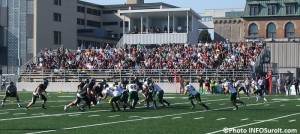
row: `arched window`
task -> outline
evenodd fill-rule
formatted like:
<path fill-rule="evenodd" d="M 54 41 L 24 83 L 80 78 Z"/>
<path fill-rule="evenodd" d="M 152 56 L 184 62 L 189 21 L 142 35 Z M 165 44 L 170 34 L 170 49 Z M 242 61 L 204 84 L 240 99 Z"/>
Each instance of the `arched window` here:
<path fill-rule="evenodd" d="M 285 38 L 294 37 L 295 33 L 295 28 L 293 23 L 289 22 L 285 25 Z"/>
<path fill-rule="evenodd" d="M 273 38 L 271 39 L 276 38 L 276 25 L 273 23 L 269 23 L 267 26 L 267 38 Z"/>
<path fill-rule="evenodd" d="M 254 23 L 252 23 L 249 27 L 249 36 L 252 37 L 258 37 L 258 26 Z"/>

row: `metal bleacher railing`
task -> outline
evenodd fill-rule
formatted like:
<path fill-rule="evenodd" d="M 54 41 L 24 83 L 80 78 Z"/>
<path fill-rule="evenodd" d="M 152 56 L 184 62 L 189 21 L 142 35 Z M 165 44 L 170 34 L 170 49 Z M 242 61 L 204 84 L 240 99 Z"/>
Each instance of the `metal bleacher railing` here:
<path fill-rule="evenodd" d="M 246 77 L 251 75 L 251 70 L 238 70 L 228 69 L 224 70 L 216 69 L 205 69 L 201 71 L 197 70 L 187 69 L 180 70 L 168 69 L 137 69 L 139 70 L 131 69 L 116 70 L 112 69 L 100 69 L 102 70 L 96 69 L 98 70 L 64 70 L 56 71 L 52 70 L 34 71 L 23 71 L 20 76 L 19 82 L 41 82 L 45 78 L 52 82 L 79 82 L 85 79 L 94 79 L 97 81 L 104 79 L 111 82 L 115 81 L 119 81 L 124 78 L 131 79 L 129 78 L 136 77 L 140 79 L 143 79 L 147 77 L 151 77 L 154 81 L 159 82 L 172 82 L 177 81 L 180 76 L 187 80 L 192 82 L 196 82 L 201 76 L 203 79 L 208 78 L 213 78 L 221 80 L 221 79 L 226 78 L 243 79 Z"/>

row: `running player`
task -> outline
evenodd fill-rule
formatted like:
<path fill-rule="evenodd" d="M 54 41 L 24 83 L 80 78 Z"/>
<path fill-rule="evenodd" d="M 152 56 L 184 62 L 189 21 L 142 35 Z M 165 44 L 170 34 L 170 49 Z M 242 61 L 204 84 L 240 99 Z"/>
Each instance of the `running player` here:
<path fill-rule="evenodd" d="M 243 93 L 245 94 L 248 96 L 248 100 L 250 97 L 243 84 L 238 80 L 239 81 L 235 82 L 235 87 L 237 90 L 237 96 L 240 100 L 240 97 L 239 92 L 241 91 L 245 92 Z"/>
<path fill-rule="evenodd" d="M 108 87 L 107 89 L 102 92 L 105 94 L 103 98 L 101 99 L 105 99 L 109 96 L 112 97 L 109 101 L 110 104 L 112 108 L 110 111 L 110 112 L 114 112 L 116 111 L 114 105 L 115 104 L 117 108 L 118 111 L 121 111 L 119 107 L 118 101 L 119 101 L 121 96 L 121 92 L 116 90 L 115 87 Z"/>
<path fill-rule="evenodd" d="M 232 82 L 226 81 L 224 85 L 225 86 L 225 90 L 228 91 L 229 91 L 230 95 L 231 93 L 230 100 L 232 104 L 235 108 L 232 110 L 236 110 L 238 109 L 238 105 L 237 107 L 236 103 L 242 103 L 240 104 L 244 105 L 246 104 L 242 101 L 241 100 L 237 100 L 237 91 L 233 86 L 233 82 L 232 84 L 233 80 Z"/>
<path fill-rule="evenodd" d="M 206 110 L 209 110 L 209 107 L 202 102 L 201 101 L 200 93 L 190 84 L 188 83 L 190 82 L 186 82 L 185 91 L 184 95 L 187 95 L 189 92 L 189 98 L 188 98 L 190 101 L 192 105 L 191 109 L 194 109 L 195 107 L 195 103 L 194 105 L 193 99 L 196 99 L 197 103 L 202 106 L 206 108 Z"/>
<path fill-rule="evenodd" d="M 162 87 L 160 87 L 156 84 L 154 84 L 154 96 L 157 95 L 157 101 L 163 105 L 163 107 L 165 107 L 165 103 L 164 105 L 165 102 L 169 107 L 170 105 L 170 103 L 164 99 L 163 100 L 164 92 L 161 88 Z"/>
<path fill-rule="evenodd" d="M 250 94 L 251 92 L 250 88 L 251 82 L 250 78 L 248 77 L 247 76 L 244 82 L 245 88 L 247 93 Z"/>
<path fill-rule="evenodd" d="M 128 103 L 128 91 L 127 90 L 122 88 L 122 87 L 119 86 L 118 82 L 115 82 L 113 86 L 115 87 L 115 90 L 121 92 L 121 96 L 119 102 L 123 104 L 123 108 L 125 111 L 127 107 L 130 107 L 132 109 L 131 105 Z"/>
<path fill-rule="evenodd" d="M 34 104 L 35 104 L 37 98 L 42 99 L 43 101 L 41 108 L 46 109 L 45 104 L 47 100 L 47 98 L 41 93 L 46 92 L 44 93 L 48 94 L 46 90 L 47 87 L 49 83 L 47 79 L 46 80 L 45 78 L 43 83 L 38 85 L 38 86 L 33 93 L 32 97 L 32 101 L 26 106 L 27 111 L 29 108 L 30 107 Z"/>
<path fill-rule="evenodd" d="M 136 79 L 135 80 L 131 80 L 130 85 L 129 83 L 126 87 L 126 89 L 129 93 L 129 104 L 130 102 L 133 109 L 134 109 L 139 99 L 138 94 L 138 85 L 135 83 L 137 82 Z"/>
<path fill-rule="evenodd" d="M 5 96 L 3 98 L 2 102 L 1 107 L 3 107 L 6 99 L 9 97 L 15 97 L 16 98 L 18 107 L 22 107 L 21 106 L 19 102 L 19 98 L 17 94 L 17 89 L 13 82 L 10 82 L 8 86 L 6 88 L 5 92 Z"/>
<path fill-rule="evenodd" d="M 254 88 L 255 89 L 254 94 L 256 97 L 256 101 L 258 101 L 260 97 L 263 97 L 264 103 L 268 102 L 267 101 L 267 100 L 263 94 L 262 91 L 262 86 L 259 85 L 258 82 L 262 82 L 262 79 L 260 79 L 260 81 L 259 79 L 257 83 L 254 79 L 252 82 L 252 85 Z"/>
<path fill-rule="evenodd" d="M 74 101 L 69 104 L 65 106 L 64 107 L 64 111 L 68 111 L 66 110 L 72 106 L 77 105 L 81 111 L 84 111 L 84 107 L 80 107 L 79 104 L 83 99 L 86 102 L 85 105 L 90 105 L 90 101 L 91 102 L 89 98 L 87 96 L 87 88 L 85 87 L 86 85 L 89 81 L 88 78 L 85 82 L 81 82 L 77 87 L 77 91 L 76 98 Z"/>
<path fill-rule="evenodd" d="M 103 97 L 102 91 L 103 93 L 103 90 L 109 87 L 109 86 L 106 82 L 106 80 L 102 80 L 102 81 L 97 84 L 99 85 L 94 86 L 94 89 L 96 93 L 96 99 L 98 100 L 97 104 L 100 104 L 101 99 L 99 99 Z"/>

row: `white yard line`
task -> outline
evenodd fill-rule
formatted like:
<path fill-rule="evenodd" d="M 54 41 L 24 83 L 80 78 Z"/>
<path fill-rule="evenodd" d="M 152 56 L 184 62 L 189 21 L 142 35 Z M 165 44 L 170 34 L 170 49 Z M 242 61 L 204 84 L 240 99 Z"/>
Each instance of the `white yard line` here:
<path fill-rule="evenodd" d="M 129 116 L 129 118 L 139 118 L 141 116 Z"/>
<path fill-rule="evenodd" d="M 247 124 L 234 127 L 230 127 L 233 129 L 245 127 L 254 125 L 263 123 L 271 121 L 280 119 L 293 116 L 299 115 L 300 113 L 293 113 L 295 114 L 291 114 L 287 115 L 274 118 L 268 119 L 269 120 L 264 120 L 257 122 Z M 212 131 L 214 132 L 206 133 L 207 134 L 211 134 L 223 132 L 223 128 L 222 130 Z"/>
<path fill-rule="evenodd" d="M 183 117 L 181 117 L 174 117 L 171 119 L 179 119 Z"/>
<path fill-rule="evenodd" d="M 38 113 L 34 114 L 30 114 L 34 116 L 39 115 L 44 115 L 44 113 Z"/>
<path fill-rule="evenodd" d="M 3 112 L 5 113 L 0 113 L 0 115 L 4 114 L 8 114 L 10 112 Z"/>
<path fill-rule="evenodd" d="M 250 119 L 248 118 L 243 118 L 245 119 L 241 119 L 241 121 L 245 121 Z"/>
<path fill-rule="evenodd" d="M 90 115 L 87 117 L 97 117 L 101 115 L 99 115 Z"/>
<path fill-rule="evenodd" d="M 68 115 L 72 117 L 73 116 L 80 116 L 82 114 L 71 114 L 73 115 Z"/>
<path fill-rule="evenodd" d="M 289 122 L 295 122 L 297 120 L 289 120 Z"/>
<path fill-rule="evenodd" d="M 15 113 L 12 115 L 25 115 L 27 113 Z"/>
<path fill-rule="evenodd" d="M 217 120 L 218 121 L 227 119 L 225 118 L 220 118 L 215 120 Z"/>
<path fill-rule="evenodd" d="M 112 118 L 120 116 L 121 115 L 115 115 L 111 116 L 107 116 L 111 118 Z"/>
<path fill-rule="evenodd" d="M 196 120 L 205 118 L 203 117 L 198 117 L 193 119 L 195 119 Z"/>
<path fill-rule="evenodd" d="M 281 104 L 283 105 L 279 105 L 281 106 L 285 106 L 285 104 Z"/>
<path fill-rule="evenodd" d="M 233 107 L 223 107 L 225 108 L 212 109 L 214 110 L 200 111 L 189 112 L 174 114 L 166 115 L 150 117 L 146 117 L 137 119 L 127 120 L 111 122 L 95 124 L 82 126 L 78 126 L 66 128 L 63 128 L 55 130 L 50 130 L 42 131 L 27 133 L 28 134 L 34 134 L 45 133 L 61 131 L 68 130 L 76 129 L 80 128 L 84 128 L 100 126 L 115 124 L 121 123 L 125 123 L 139 121 L 150 119 L 155 119 L 159 118 L 170 117 L 184 115 L 200 113 L 205 112 L 212 111 L 216 111 L 218 110 L 229 109 Z M 246 106 L 250 106 L 261 105 L 265 103 L 257 103 L 255 104 L 249 104 Z M 270 103 L 283 102 L 281 101 L 275 101 L 273 102 L 268 102 Z M 228 100 L 227 98 L 226 100 Z"/>

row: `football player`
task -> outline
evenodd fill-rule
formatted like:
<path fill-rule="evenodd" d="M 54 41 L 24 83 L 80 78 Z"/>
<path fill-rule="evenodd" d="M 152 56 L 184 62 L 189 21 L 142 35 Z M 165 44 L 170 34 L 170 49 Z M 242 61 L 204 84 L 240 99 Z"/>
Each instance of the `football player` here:
<path fill-rule="evenodd" d="M 143 85 L 143 89 L 146 97 L 146 100 L 147 108 L 149 108 L 149 103 L 152 102 L 153 102 L 154 106 L 154 109 L 158 108 L 156 106 L 156 100 L 153 100 L 153 93 L 154 87 L 154 83 L 151 78 L 148 77 L 144 83 Z"/>
<path fill-rule="evenodd" d="M 188 98 L 190 101 L 192 105 L 191 109 L 194 109 L 195 107 L 195 103 L 194 105 L 193 99 L 197 99 L 195 100 L 199 103 L 198 104 L 206 108 L 206 110 L 209 110 L 209 107 L 202 102 L 201 101 L 200 93 L 188 82 L 186 82 L 185 85 L 185 91 L 184 95 L 187 95 L 189 92 Z"/>
<path fill-rule="evenodd" d="M 44 96 L 45 95 L 41 93 L 45 92 L 48 96 L 48 94 L 46 90 L 47 87 L 49 83 L 47 79 L 46 80 L 45 78 L 43 83 L 38 85 L 38 86 L 33 93 L 32 97 L 32 101 L 26 106 L 27 111 L 29 108 L 30 107 L 34 104 L 35 104 L 37 98 L 42 99 L 43 101 L 41 108 L 46 109 L 45 104 L 47 100 L 48 99 Z"/>
<path fill-rule="evenodd" d="M 121 96 L 121 92 L 115 89 L 115 87 L 108 87 L 107 89 L 102 92 L 105 94 L 103 98 L 100 99 L 105 99 L 109 96 L 112 97 L 109 101 L 110 104 L 112 108 L 110 111 L 110 112 L 114 112 L 116 111 L 114 105 L 115 104 L 117 108 L 118 111 L 121 111 L 119 107 L 118 102 L 119 101 Z"/>
<path fill-rule="evenodd" d="M 66 110 L 72 106 L 77 105 L 81 111 L 84 111 L 84 107 L 80 107 L 79 104 L 83 99 L 86 103 L 85 102 L 85 107 L 86 105 L 90 105 L 91 102 L 87 95 L 87 87 L 86 89 L 87 85 L 85 84 L 89 83 L 89 82 L 88 78 L 87 80 L 84 81 L 86 82 L 81 82 L 77 87 L 76 99 L 72 102 L 69 104 L 65 106 L 64 107 L 64 111 L 68 111 Z"/>
<path fill-rule="evenodd" d="M 138 94 L 138 85 L 136 83 L 136 78 L 135 80 L 131 80 L 130 85 L 129 83 L 126 87 L 126 89 L 129 93 L 129 97 L 128 100 L 131 104 L 132 108 L 134 109 L 139 99 Z"/>
<path fill-rule="evenodd" d="M 157 101 L 163 105 L 164 108 L 165 106 L 164 102 L 165 103 L 169 106 L 170 106 L 170 103 L 164 99 L 163 98 L 164 94 L 164 90 L 156 84 L 154 82 L 154 97 L 156 94 L 157 98 Z"/>
<path fill-rule="evenodd" d="M 248 96 L 248 100 L 250 97 L 243 84 L 238 80 L 239 81 L 235 82 L 235 87 L 237 90 L 237 96 L 240 100 L 240 97 L 239 92 L 241 91 L 245 92 L 243 93 L 245 94 Z"/>
<path fill-rule="evenodd" d="M 21 106 L 19 102 L 19 98 L 17 94 L 17 89 L 13 82 L 10 82 L 8 86 L 6 88 L 5 92 L 5 96 L 3 98 L 2 102 L 1 107 L 3 107 L 6 99 L 9 97 L 15 97 L 16 98 L 18 107 L 22 107 Z"/>
<path fill-rule="evenodd" d="M 96 93 L 96 99 L 98 100 L 97 104 L 100 104 L 101 99 L 103 96 L 102 92 L 104 92 L 102 91 L 110 86 L 106 83 L 106 80 L 103 80 L 100 82 L 95 86 L 94 85 L 94 90 Z"/>
<path fill-rule="evenodd" d="M 238 105 L 237 107 L 236 103 L 240 103 L 244 105 L 246 104 L 242 101 L 241 100 L 237 100 L 237 91 L 233 86 L 233 81 L 230 81 L 230 82 L 226 80 L 225 84 L 224 85 L 226 92 L 229 92 L 231 94 L 230 99 L 230 100 L 232 104 L 235 108 L 232 110 L 236 110 L 238 109 Z"/>

